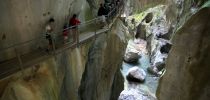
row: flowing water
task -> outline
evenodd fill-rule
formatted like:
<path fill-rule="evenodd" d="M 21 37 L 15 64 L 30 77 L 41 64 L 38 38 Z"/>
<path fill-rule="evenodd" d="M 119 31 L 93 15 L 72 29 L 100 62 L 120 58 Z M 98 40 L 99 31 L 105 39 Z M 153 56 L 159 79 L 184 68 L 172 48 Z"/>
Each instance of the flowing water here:
<path fill-rule="evenodd" d="M 123 75 L 125 80 L 124 85 L 124 89 L 127 89 L 128 88 L 128 84 L 125 78 L 128 70 L 130 69 L 128 68 L 131 68 L 135 66 L 139 66 L 137 67 L 144 69 L 147 74 L 146 79 L 144 83 L 139 84 L 138 88 L 135 89 L 139 89 L 142 90 L 148 93 L 154 97 L 155 97 L 156 90 L 158 85 L 159 77 L 157 77 L 149 73 L 148 73 L 147 69 L 150 65 L 150 59 L 148 55 L 147 54 L 146 47 L 143 47 L 147 45 L 145 45 L 145 41 L 141 41 L 144 42 L 144 43 L 135 44 L 133 41 L 134 40 L 130 40 L 128 43 L 127 49 L 126 52 L 131 51 L 138 53 L 139 53 L 140 56 L 141 54 L 141 58 L 139 58 L 139 60 L 137 64 L 131 64 L 123 62 L 122 69 L 121 71 Z"/>

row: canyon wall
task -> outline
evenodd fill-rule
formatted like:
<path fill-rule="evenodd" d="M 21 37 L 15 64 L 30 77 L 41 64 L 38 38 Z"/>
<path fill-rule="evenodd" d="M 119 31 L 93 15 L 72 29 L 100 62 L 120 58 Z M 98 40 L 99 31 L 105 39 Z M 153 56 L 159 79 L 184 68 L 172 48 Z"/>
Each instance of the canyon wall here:
<path fill-rule="evenodd" d="M 157 94 L 159 100 L 208 100 L 210 97 L 209 98 L 210 93 L 209 88 L 210 86 L 208 77 L 210 76 L 209 72 L 210 46 L 210 34 L 209 36 L 210 29 L 209 31 L 210 23 L 209 19 L 210 17 L 210 9 L 207 5 L 206 7 L 198 9 L 198 10 L 195 14 L 191 14 L 191 15 L 187 17 L 183 15 L 187 15 L 186 12 L 183 12 L 182 16 L 180 16 L 181 22 L 178 26 L 180 27 L 175 32 L 173 37 L 172 42 L 173 45 L 168 57 L 166 65 L 166 72 L 162 79 L 160 80 L 159 87 Z M 182 11 L 187 11 L 188 10 L 184 10 Z M 187 5 L 186 3 L 183 5 Z M 190 10 L 189 8 L 188 11 Z"/>

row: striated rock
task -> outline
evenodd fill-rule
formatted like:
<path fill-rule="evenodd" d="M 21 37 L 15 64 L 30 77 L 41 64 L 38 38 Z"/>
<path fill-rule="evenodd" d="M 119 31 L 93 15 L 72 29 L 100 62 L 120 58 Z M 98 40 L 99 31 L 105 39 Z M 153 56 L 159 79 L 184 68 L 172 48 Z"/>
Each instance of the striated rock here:
<path fill-rule="evenodd" d="M 6 87 L 0 99 L 1 100 L 58 100 L 59 94 L 59 92 L 61 84 L 58 84 L 63 78 L 61 74 L 57 74 L 59 77 L 59 79 L 54 75 L 55 71 L 57 71 L 61 72 L 61 70 L 54 70 L 55 69 L 52 69 L 56 67 L 54 63 L 52 63 L 53 61 L 53 59 L 49 59 L 48 61 L 41 63 L 40 64 L 40 68 L 36 69 L 31 68 L 24 70 L 26 76 L 24 78 L 21 78 L 14 80 L 15 78 L 14 76 L 12 80 L 11 78 L 10 81 Z M 19 72 L 18 74 L 17 72 L 15 76 L 18 77 Z M 3 83 L 2 80 L 0 82 Z M 30 75 L 33 74 L 32 76 Z"/>
<path fill-rule="evenodd" d="M 210 58 L 210 27 L 210 19 L 209 21 L 210 15 L 210 9 L 208 6 L 207 8 L 203 8 L 201 9 L 188 20 L 184 24 L 175 34 L 172 41 L 173 45 L 170 52 L 167 60 L 166 67 L 167 71 L 166 72 L 160 81 L 159 87 L 158 88 L 157 95 L 159 100 L 209 100 L 210 96 L 210 79 L 209 81 L 210 73 L 210 62 L 209 64 Z"/>
<path fill-rule="evenodd" d="M 137 66 L 130 68 L 128 71 L 128 76 L 127 74 L 126 79 L 130 82 L 144 82 L 144 81 L 146 77 L 146 73 L 143 69 L 138 67 L 139 66 Z"/>
<path fill-rule="evenodd" d="M 127 53 L 126 53 L 124 57 L 124 61 L 128 63 L 137 63 L 140 57 L 138 54 L 139 53 L 129 52 Z"/>
<path fill-rule="evenodd" d="M 119 68 L 116 73 L 114 79 L 111 92 L 110 100 L 117 100 L 121 91 L 123 90 L 124 86 L 124 84 L 122 84 L 124 81 L 124 79 L 121 72 L 120 68 Z"/>
<path fill-rule="evenodd" d="M 80 100 L 109 100 L 109 99 L 113 100 L 117 98 L 122 90 L 123 90 L 123 78 L 120 73 L 120 69 L 123 59 L 123 55 L 126 46 L 123 39 L 125 38 L 123 32 L 119 31 L 120 27 L 121 27 L 119 23 L 118 25 L 114 26 L 114 30 L 108 31 L 111 33 L 106 34 L 102 34 L 98 36 L 91 46 L 89 51 L 88 54 L 87 60 L 88 60 L 85 66 L 85 70 L 84 70 L 80 84 L 79 90 L 78 92 Z"/>

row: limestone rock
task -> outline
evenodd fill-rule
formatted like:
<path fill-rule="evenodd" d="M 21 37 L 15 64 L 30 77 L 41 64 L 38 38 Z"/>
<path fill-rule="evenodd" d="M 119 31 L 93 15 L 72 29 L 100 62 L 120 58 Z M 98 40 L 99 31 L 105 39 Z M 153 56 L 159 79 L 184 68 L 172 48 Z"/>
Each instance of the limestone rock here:
<path fill-rule="evenodd" d="M 160 62 L 156 63 L 156 64 L 152 66 L 147 68 L 148 72 L 150 72 L 152 74 L 159 76 L 162 74 L 162 71 L 165 67 L 165 62 Z"/>
<path fill-rule="evenodd" d="M 169 43 L 167 43 L 160 48 L 160 52 L 163 54 L 164 53 L 169 53 L 170 50 L 172 45 Z"/>
<path fill-rule="evenodd" d="M 210 96 L 210 82 L 209 78 L 210 74 L 210 62 L 209 64 L 210 58 L 210 23 L 210 8 L 202 8 L 195 14 L 191 16 L 190 17 L 179 29 L 174 35 L 172 40 L 173 44 L 173 45 L 169 54 L 166 65 L 167 70 L 163 77 L 161 79 L 159 83 L 158 89 L 157 96 L 159 100 L 209 100 Z"/>
<path fill-rule="evenodd" d="M 152 21 L 153 17 L 153 13 L 148 13 L 145 18 L 145 22 L 148 23 L 150 23 Z"/>
<path fill-rule="evenodd" d="M 139 53 L 129 52 L 127 53 L 126 53 L 124 57 L 124 61 L 128 63 L 137 63 L 140 57 L 138 54 Z"/>
<path fill-rule="evenodd" d="M 154 100 L 156 99 L 146 92 L 142 91 L 141 91 L 137 89 L 130 89 L 128 90 L 123 90 L 120 95 L 118 99 L 119 100 Z"/>
<path fill-rule="evenodd" d="M 134 67 L 133 67 L 128 70 L 128 75 L 127 73 L 126 79 L 130 82 L 144 82 L 144 81 L 146 77 L 146 72 L 142 69 L 137 66 L 136 66 Z"/>
<path fill-rule="evenodd" d="M 136 38 L 140 38 L 145 40 L 146 38 L 146 26 L 141 24 L 141 22 L 137 27 L 137 31 L 135 37 Z"/>

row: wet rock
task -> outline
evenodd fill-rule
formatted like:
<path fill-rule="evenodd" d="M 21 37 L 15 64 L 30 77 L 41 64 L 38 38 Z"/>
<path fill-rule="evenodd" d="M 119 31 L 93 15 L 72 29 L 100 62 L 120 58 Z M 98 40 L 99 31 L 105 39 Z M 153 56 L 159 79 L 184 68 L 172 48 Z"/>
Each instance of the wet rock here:
<path fill-rule="evenodd" d="M 139 53 L 129 52 L 127 53 L 126 53 L 124 57 L 124 61 L 128 63 L 137 63 L 139 59 L 140 57 L 142 57 L 137 54 Z"/>
<path fill-rule="evenodd" d="M 157 100 L 153 97 L 148 93 L 144 91 L 136 89 L 130 89 L 128 90 L 124 90 L 121 92 L 119 97 L 118 100 Z"/>
<path fill-rule="evenodd" d="M 163 70 L 165 67 L 165 62 L 160 62 L 156 63 L 156 64 L 152 66 L 147 68 L 148 72 L 155 75 L 160 76 L 161 75 Z"/>
<path fill-rule="evenodd" d="M 165 62 L 157 62 L 159 63 L 155 63 L 157 64 L 155 65 L 158 70 L 159 71 L 163 70 L 165 67 Z"/>
<path fill-rule="evenodd" d="M 170 40 L 172 34 L 174 29 L 175 28 L 171 26 L 168 31 L 167 33 L 163 34 L 157 34 L 156 37 L 158 38 L 167 39 L 165 40 Z"/>
<path fill-rule="evenodd" d="M 144 81 L 146 77 L 146 72 L 142 69 L 137 66 L 133 67 L 128 70 L 128 76 L 127 74 L 126 78 L 128 81 L 129 82 L 136 82 L 141 83 L 139 82 L 144 82 Z"/>
<path fill-rule="evenodd" d="M 140 38 L 146 40 L 146 26 L 141 24 L 141 22 L 137 27 L 137 32 L 136 30 L 135 38 Z"/>
<path fill-rule="evenodd" d="M 167 43 L 160 48 L 160 52 L 163 54 L 167 53 L 168 54 L 170 50 L 172 45 L 169 43 Z"/>
<path fill-rule="evenodd" d="M 153 13 L 148 13 L 145 18 L 145 22 L 148 23 L 150 23 L 152 21 L 153 17 Z"/>

